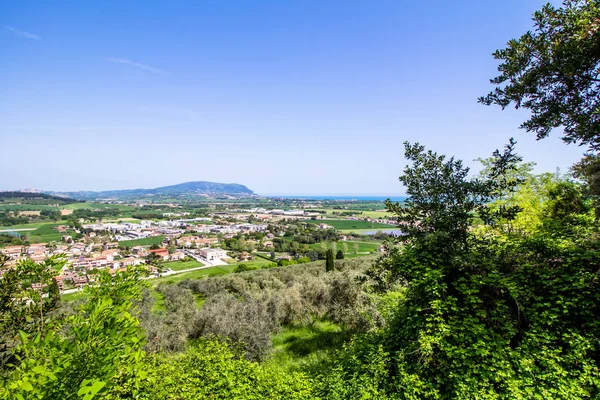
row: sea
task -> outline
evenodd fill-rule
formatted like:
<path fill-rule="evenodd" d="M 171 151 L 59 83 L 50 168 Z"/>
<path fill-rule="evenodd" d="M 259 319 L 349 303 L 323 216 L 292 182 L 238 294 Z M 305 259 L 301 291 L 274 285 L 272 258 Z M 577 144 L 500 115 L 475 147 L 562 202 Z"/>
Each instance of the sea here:
<path fill-rule="evenodd" d="M 406 200 L 407 196 L 392 195 L 388 196 L 374 195 L 309 195 L 269 195 L 265 197 L 276 198 L 294 199 L 309 200 L 326 200 L 349 201 L 370 201 L 383 202 L 388 198 L 394 202 L 401 202 Z"/>

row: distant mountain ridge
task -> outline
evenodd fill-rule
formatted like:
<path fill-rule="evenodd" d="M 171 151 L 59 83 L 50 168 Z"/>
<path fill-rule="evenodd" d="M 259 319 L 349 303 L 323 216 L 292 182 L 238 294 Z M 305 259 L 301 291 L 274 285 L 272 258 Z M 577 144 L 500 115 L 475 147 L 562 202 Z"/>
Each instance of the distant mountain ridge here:
<path fill-rule="evenodd" d="M 152 189 L 134 189 L 99 191 L 52 192 L 46 192 L 55 195 L 67 196 L 74 199 L 86 200 L 99 199 L 128 199 L 152 197 L 183 197 L 206 196 L 221 196 L 228 195 L 236 197 L 245 197 L 254 195 L 253 191 L 243 185 L 234 183 L 221 183 L 202 181 L 194 181 L 168 186 L 160 187 Z"/>

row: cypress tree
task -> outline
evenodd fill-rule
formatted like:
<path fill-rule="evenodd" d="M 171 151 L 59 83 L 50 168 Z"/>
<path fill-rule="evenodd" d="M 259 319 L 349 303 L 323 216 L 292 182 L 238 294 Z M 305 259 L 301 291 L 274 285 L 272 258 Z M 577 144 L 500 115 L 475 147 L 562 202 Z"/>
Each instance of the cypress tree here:
<path fill-rule="evenodd" d="M 327 272 L 335 270 L 334 269 L 334 259 L 333 250 L 329 249 L 326 254 L 326 270 Z"/>
<path fill-rule="evenodd" d="M 336 255 L 336 259 L 339 260 L 345 259 L 344 258 L 344 254 L 342 250 L 338 250 Z"/>

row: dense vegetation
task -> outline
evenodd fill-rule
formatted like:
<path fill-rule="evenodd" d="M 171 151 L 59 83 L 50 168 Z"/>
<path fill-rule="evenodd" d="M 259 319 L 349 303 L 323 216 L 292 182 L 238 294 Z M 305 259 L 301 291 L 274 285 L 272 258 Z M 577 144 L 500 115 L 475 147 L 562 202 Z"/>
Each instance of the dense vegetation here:
<path fill-rule="evenodd" d="M 80 201 L 64 197 L 56 196 L 48 194 L 42 193 L 20 192 L 4 191 L 0 193 L 0 203 L 16 203 L 25 202 L 28 204 L 35 204 L 46 205 L 50 203 L 53 204 L 60 204 L 60 205 L 76 203 Z"/>

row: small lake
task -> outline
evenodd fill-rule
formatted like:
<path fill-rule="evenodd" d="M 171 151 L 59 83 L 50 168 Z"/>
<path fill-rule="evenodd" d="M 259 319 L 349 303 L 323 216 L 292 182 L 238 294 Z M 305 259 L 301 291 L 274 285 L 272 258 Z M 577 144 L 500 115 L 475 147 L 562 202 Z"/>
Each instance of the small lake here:
<path fill-rule="evenodd" d="M 3 231 L 2 234 L 7 235 L 18 237 L 22 237 L 22 234 L 18 233 L 20 232 L 12 231 Z"/>
<path fill-rule="evenodd" d="M 361 230 L 360 233 L 363 234 L 369 235 L 373 235 L 379 232 L 389 234 L 398 235 L 402 235 L 402 231 L 397 229 L 382 229 L 378 230 Z"/>

